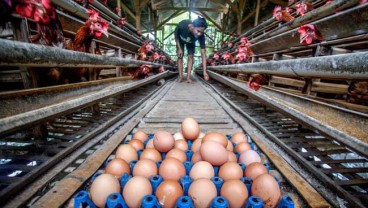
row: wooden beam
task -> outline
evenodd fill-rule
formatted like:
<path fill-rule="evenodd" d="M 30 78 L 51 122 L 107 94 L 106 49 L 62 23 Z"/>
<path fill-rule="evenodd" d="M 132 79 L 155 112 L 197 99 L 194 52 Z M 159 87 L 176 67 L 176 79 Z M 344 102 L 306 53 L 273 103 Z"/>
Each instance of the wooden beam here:
<path fill-rule="evenodd" d="M 136 17 L 134 13 L 124 4 L 122 0 L 120 0 L 121 8 L 127 13 L 135 20 L 136 20 Z"/>
<path fill-rule="evenodd" d="M 136 16 L 136 28 L 138 32 L 139 30 L 141 34 L 142 31 L 141 24 L 141 13 L 140 4 L 140 0 L 135 0 Z"/>
<path fill-rule="evenodd" d="M 270 2 L 281 6 L 284 7 L 288 6 L 288 1 L 278 0 L 270 0 Z"/>
<path fill-rule="evenodd" d="M 154 3 L 153 2 L 152 7 L 154 10 L 159 6 L 169 1 L 170 0 L 162 0 L 156 3 Z"/>
<path fill-rule="evenodd" d="M 165 37 L 164 36 L 163 42 L 175 32 L 175 30 L 173 31 Z"/>
<path fill-rule="evenodd" d="M 160 23 L 157 27 L 157 29 L 159 29 L 170 20 L 174 17 L 177 16 L 178 16 L 183 13 L 185 12 L 180 10 L 179 10 L 177 11 L 176 11 Z"/>
<path fill-rule="evenodd" d="M 156 10 L 175 10 L 184 11 L 182 10 L 186 11 L 190 10 L 195 11 L 201 11 L 218 12 L 225 12 L 226 14 L 227 10 L 228 9 L 218 8 L 198 8 L 182 7 L 158 7 L 160 8 L 156 8 Z"/>
<path fill-rule="evenodd" d="M 257 26 L 258 25 L 259 17 L 260 9 L 261 5 L 259 4 L 261 4 L 261 0 L 257 0 L 256 12 L 255 17 L 255 21 L 254 26 Z"/>
<path fill-rule="evenodd" d="M 211 1 L 211 3 L 221 7 L 225 9 L 226 8 L 227 8 L 223 3 L 218 0 L 209 0 L 210 3 Z M 207 5 L 206 6 L 207 8 Z"/>
<path fill-rule="evenodd" d="M 204 12 L 199 11 L 199 13 L 207 19 L 220 30 L 222 30 L 222 27 L 215 22 L 217 21 L 214 20 Z"/>
<path fill-rule="evenodd" d="M 247 16 L 242 19 L 240 23 L 242 24 L 256 13 L 256 9 L 254 9 L 254 10 L 250 12 Z M 261 7 L 264 7 L 268 2 L 268 0 L 264 0 L 261 4 L 260 8 Z"/>
<path fill-rule="evenodd" d="M 142 0 L 144 1 L 140 3 L 140 9 L 141 9 L 145 6 L 147 5 L 150 0 Z"/>
<path fill-rule="evenodd" d="M 239 9 L 238 8 L 235 4 L 230 1 L 232 0 L 225 0 L 226 3 L 229 4 L 229 5 L 231 8 L 235 13 L 239 13 Z"/>

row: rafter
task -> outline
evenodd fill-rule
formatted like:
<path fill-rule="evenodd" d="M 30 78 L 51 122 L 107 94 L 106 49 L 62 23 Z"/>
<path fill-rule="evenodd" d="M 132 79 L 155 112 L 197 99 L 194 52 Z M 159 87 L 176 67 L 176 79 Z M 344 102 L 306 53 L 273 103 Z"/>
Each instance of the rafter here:
<path fill-rule="evenodd" d="M 242 24 L 256 13 L 256 8 L 253 10 L 245 17 L 240 21 L 240 24 Z M 261 7 L 264 7 L 268 2 L 268 0 L 264 0 L 261 4 L 260 8 Z"/>
<path fill-rule="evenodd" d="M 155 9 L 159 6 L 167 2 L 169 2 L 169 0 L 162 0 L 156 3 L 153 3 L 152 6 L 153 9 Z"/>
<path fill-rule="evenodd" d="M 177 11 L 176 11 L 160 23 L 157 27 L 157 29 L 159 29 L 170 20 L 174 17 L 179 15 L 185 12 L 183 11 L 179 11 L 181 10 Z"/>
<path fill-rule="evenodd" d="M 228 9 L 218 8 L 198 8 L 182 7 L 158 7 L 160 8 L 156 8 L 156 10 L 175 10 L 184 11 L 182 10 L 186 11 L 188 10 L 197 11 L 201 11 L 218 12 L 225 12 L 226 14 L 227 10 Z"/>
<path fill-rule="evenodd" d="M 216 27 L 220 30 L 222 30 L 222 27 L 218 24 L 216 24 L 218 23 L 214 20 L 204 12 L 199 11 L 199 13 L 212 23 Z"/>
<path fill-rule="evenodd" d="M 122 0 L 120 0 L 121 8 L 129 15 L 135 20 L 136 20 L 136 17 L 134 13 L 126 6 Z"/>
<path fill-rule="evenodd" d="M 211 1 L 211 3 L 221 7 L 224 8 L 228 8 L 223 4 L 225 3 L 223 3 L 218 0 L 209 0 L 210 3 Z"/>
<path fill-rule="evenodd" d="M 150 0 L 142 0 L 144 1 L 140 3 L 140 9 L 141 9 L 145 6 L 147 5 Z"/>

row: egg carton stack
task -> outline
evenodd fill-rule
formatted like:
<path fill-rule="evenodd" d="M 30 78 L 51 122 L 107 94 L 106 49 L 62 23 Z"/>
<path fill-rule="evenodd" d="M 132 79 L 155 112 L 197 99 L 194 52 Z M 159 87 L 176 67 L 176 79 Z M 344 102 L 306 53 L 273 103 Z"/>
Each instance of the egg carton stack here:
<path fill-rule="evenodd" d="M 145 208 L 158 207 L 217 207 L 221 208 L 230 207 L 274 207 L 291 208 L 295 206 L 291 197 L 287 195 L 281 196 L 280 185 L 277 178 L 269 174 L 269 164 L 261 164 L 261 158 L 249 136 L 241 132 L 230 135 L 212 132 L 205 134 L 201 133 L 198 123 L 193 118 L 186 118 L 182 123 L 180 132 L 173 135 L 168 132 L 160 130 L 153 135 L 148 135 L 142 131 L 138 131 L 133 135 L 131 140 L 127 140 L 115 150 L 115 155 L 110 157 L 105 163 L 103 170 L 99 171 L 92 177 L 90 186 L 87 191 L 83 190 L 74 196 L 74 207 L 141 207 Z"/>

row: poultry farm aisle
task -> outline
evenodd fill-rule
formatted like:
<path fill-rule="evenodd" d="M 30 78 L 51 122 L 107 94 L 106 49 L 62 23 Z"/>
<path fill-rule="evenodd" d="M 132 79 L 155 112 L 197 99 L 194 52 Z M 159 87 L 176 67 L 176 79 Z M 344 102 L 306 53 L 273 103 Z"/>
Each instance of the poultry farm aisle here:
<path fill-rule="evenodd" d="M 228 134 L 232 134 L 238 131 L 242 131 L 242 129 L 238 126 L 215 100 L 204 88 L 205 86 L 199 83 L 199 79 L 190 84 L 185 82 L 179 83 L 175 82 L 173 86 L 159 103 L 149 112 L 137 128 L 144 131 L 147 133 L 154 134 L 159 128 L 173 133 L 180 131 L 180 126 L 183 119 L 189 117 L 195 118 L 200 125 L 201 131 L 205 133 L 214 131 Z"/>

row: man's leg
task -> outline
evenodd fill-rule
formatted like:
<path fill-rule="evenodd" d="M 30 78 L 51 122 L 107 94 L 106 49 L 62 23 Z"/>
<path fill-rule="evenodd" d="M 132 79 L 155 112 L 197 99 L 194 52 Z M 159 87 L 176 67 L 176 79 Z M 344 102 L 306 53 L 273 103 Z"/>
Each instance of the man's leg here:
<path fill-rule="evenodd" d="M 177 80 L 177 82 L 181 83 L 180 82 L 182 81 L 183 69 L 183 58 L 178 58 L 177 61 L 178 66 L 179 76 Z"/>
<path fill-rule="evenodd" d="M 187 82 L 190 83 L 192 82 L 191 77 L 191 72 L 193 64 L 193 54 L 188 54 L 188 58 L 187 69 L 188 67 L 187 72 Z"/>

